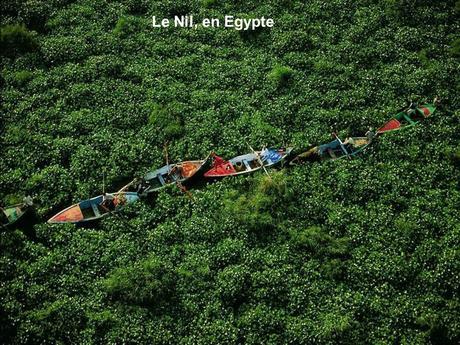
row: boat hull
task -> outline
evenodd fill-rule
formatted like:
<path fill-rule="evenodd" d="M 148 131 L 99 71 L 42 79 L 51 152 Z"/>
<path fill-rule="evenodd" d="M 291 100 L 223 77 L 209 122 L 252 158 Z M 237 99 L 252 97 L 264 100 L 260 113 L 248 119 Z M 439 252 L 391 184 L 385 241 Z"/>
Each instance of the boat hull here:
<path fill-rule="evenodd" d="M 329 143 L 313 147 L 297 156 L 289 163 L 293 165 L 308 161 L 315 161 L 332 159 L 333 160 L 348 157 L 353 157 L 357 155 L 365 149 L 372 141 L 369 137 L 353 137 L 348 139 L 343 143 L 337 139 L 332 141 Z"/>
<path fill-rule="evenodd" d="M 204 178 L 219 178 L 229 176 L 235 176 L 243 174 L 248 174 L 258 170 L 264 167 L 272 167 L 282 163 L 290 154 L 292 152 L 292 148 L 282 149 L 276 149 L 270 148 L 260 151 L 238 156 L 214 166 L 204 174 Z"/>
<path fill-rule="evenodd" d="M 120 211 L 123 208 L 128 204 L 132 203 L 138 200 L 139 198 L 138 194 L 134 192 L 120 192 L 116 193 L 113 193 L 114 199 L 113 198 L 114 209 L 110 210 L 103 205 L 104 197 L 102 195 L 82 201 L 65 209 L 49 219 L 48 223 L 54 224 L 67 223 L 71 223 L 75 224 L 88 222 L 98 220 L 112 213 Z"/>
<path fill-rule="evenodd" d="M 380 134 L 392 131 L 399 130 L 403 128 L 414 126 L 424 119 L 430 116 L 435 112 L 436 108 L 436 104 L 424 104 L 413 109 L 413 111 L 406 110 L 398 113 L 391 119 L 382 126 L 377 130 L 377 134 Z"/>
<path fill-rule="evenodd" d="M 203 175 L 206 170 L 209 169 L 210 163 L 210 157 L 208 157 L 204 160 L 190 161 L 186 161 L 174 164 L 167 165 L 159 169 L 149 173 L 144 176 L 143 183 L 144 185 L 142 189 L 141 195 L 147 195 L 151 193 L 156 192 L 166 187 L 166 186 L 179 183 L 184 186 L 188 186 L 190 185 Z"/>

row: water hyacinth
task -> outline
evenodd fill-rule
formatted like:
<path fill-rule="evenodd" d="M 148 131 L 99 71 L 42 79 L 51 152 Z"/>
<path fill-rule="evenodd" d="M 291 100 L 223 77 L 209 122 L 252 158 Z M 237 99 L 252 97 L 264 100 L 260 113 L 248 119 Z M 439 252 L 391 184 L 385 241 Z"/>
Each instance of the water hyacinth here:
<path fill-rule="evenodd" d="M 0 342 L 19 344 L 41 343 L 238 344 L 361 344 L 365 343 L 458 344 L 460 339 L 458 311 L 459 267 L 459 101 L 456 77 L 458 73 L 457 6 L 451 1 L 434 3 L 402 0 L 362 2 L 339 0 L 241 2 L 170 0 L 160 2 L 127 0 L 111 2 L 80 0 L 6 4 L 0 14 L 0 91 L 0 200 L 9 206 L 30 194 L 35 198 L 36 220 L 17 229 L 0 230 Z M 331 131 L 343 138 L 363 135 L 371 126 L 375 131 L 409 101 L 428 102 L 438 95 L 442 102 L 434 115 L 412 127 L 384 134 L 356 158 L 305 163 L 248 175 L 195 185 L 184 194 L 175 184 L 101 222 L 84 226 L 43 224 L 43 220 L 71 204 L 114 189 L 165 164 L 165 143 L 170 162 L 203 158 L 213 151 L 227 159 L 267 146 L 305 149 L 332 141 Z M 244 34 L 223 28 L 161 29 L 149 27 L 152 15 L 166 17 L 191 14 L 200 19 L 230 15 L 243 18 L 273 17 L 275 27 Z"/>

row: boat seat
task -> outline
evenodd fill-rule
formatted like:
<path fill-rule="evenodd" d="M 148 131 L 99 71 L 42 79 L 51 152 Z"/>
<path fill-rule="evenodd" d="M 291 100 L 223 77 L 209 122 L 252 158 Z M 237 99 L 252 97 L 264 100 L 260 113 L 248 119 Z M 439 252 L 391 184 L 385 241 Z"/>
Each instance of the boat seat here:
<path fill-rule="evenodd" d="M 350 155 L 349 154 L 347 147 L 343 144 L 341 144 L 340 147 L 341 151 L 346 155 Z M 351 147 L 350 143 L 349 145 L 348 143 L 347 146 Z"/>
<path fill-rule="evenodd" d="M 411 124 L 415 124 L 417 122 L 414 122 L 407 114 L 403 114 L 405 115 L 403 116 L 406 121 L 407 121 Z"/>
<path fill-rule="evenodd" d="M 337 157 L 335 153 L 332 149 L 328 149 L 328 152 L 330 156 L 334 159 L 338 158 Z"/>
<path fill-rule="evenodd" d="M 170 176 L 173 182 L 174 181 L 179 181 L 181 179 L 181 175 L 176 171 L 171 174 L 170 175 Z"/>
<path fill-rule="evenodd" d="M 88 219 L 93 218 L 97 215 L 96 214 L 93 209 L 91 205 L 91 207 L 88 207 L 84 208 L 80 207 L 80 210 L 83 217 L 83 219 Z M 97 214 L 99 214 L 98 212 Z"/>
<path fill-rule="evenodd" d="M 243 163 L 247 169 L 248 170 L 252 170 L 252 169 L 249 164 L 247 160 L 243 160 Z"/>
<path fill-rule="evenodd" d="M 160 174 L 158 174 L 157 177 L 161 184 L 163 185 L 167 184 L 166 183 L 162 175 Z"/>
<path fill-rule="evenodd" d="M 99 209 L 98 208 L 96 204 L 94 203 L 92 203 L 91 206 L 96 217 L 100 215 Z"/>

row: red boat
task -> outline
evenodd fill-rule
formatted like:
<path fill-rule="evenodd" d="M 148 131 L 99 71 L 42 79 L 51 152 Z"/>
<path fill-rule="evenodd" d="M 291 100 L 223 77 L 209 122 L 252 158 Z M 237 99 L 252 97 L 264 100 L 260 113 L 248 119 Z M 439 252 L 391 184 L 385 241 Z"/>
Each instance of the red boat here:
<path fill-rule="evenodd" d="M 213 167 L 203 175 L 207 178 L 214 178 L 244 174 L 250 173 L 260 169 L 263 167 L 271 167 L 280 163 L 291 153 L 292 148 L 283 149 L 285 148 L 277 149 L 270 148 L 239 156 L 227 161 L 216 155 L 214 155 Z"/>

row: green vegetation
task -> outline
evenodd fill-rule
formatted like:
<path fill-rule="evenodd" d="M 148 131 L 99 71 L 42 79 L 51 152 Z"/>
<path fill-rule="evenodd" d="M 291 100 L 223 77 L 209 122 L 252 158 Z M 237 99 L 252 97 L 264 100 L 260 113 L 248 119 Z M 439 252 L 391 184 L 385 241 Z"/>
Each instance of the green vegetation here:
<path fill-rule="evenodd" d="M 33 34 L 23 25 L 6 25 L 0 27 L 0 55 L 10 56 L 11 57 L 27 52 L 36 50 L 38 46 L 37 42 Z"/>
<path fill-rule="evenodd" d="M 183 134 L 184 130 L 182 120 L 182 114 L 184 107 L 180 104 L 176 102 L 172 102 L 166 106 L 162 106 L 158 104 L 154 104 L 152 107 L 153 109 L 149 117 L 149 122 L 152 126 L 152 130 L 156 131 L 157 136 L 166 140 L 171 140 L 179 138 Z"/>
<path fill-rule="evenodd" d="M 206 8 L 210 8 L 216 5 L 219 2 L 216 0 L 202 0 L 202 5 Z"/>
<path fill-rule="evenodd" d="M 452 46 L 451 51 L 452 55 L 458 58 L 459 56 L 460 58 L 460 38 L 459 38 L 452 42 Z"/>
<path fill-rule="evenodd" d="M 460 201 L 459 180 L 460 176 L 458 66 L 458 1 L 333 0 L 329 1 L 204 1 L 200 0 L 136 1 L 55 0 L 51 1 L 7 1 L 0 13 L 0 201 L 10 204 L 29 194 L 37 201 L 37 223 L 0 233 L 0 343 L 10 344 L 123 344 L 458 344 L 460 340 Z M 308 164 L 280 171 L 238 177 L 201 185 L 186 194 L 169 187 L 150 200 L 130 205 L 124 212 L 87 227 L 51 226 L 43 221 L 73 203 L 102 193 L 103 174 L 107 191 L 115 191 L 134 177 L 165 164 L 164 147 L 167 142 L 169 161 L 204 158 L 212 150 L 227 159 L 247 152 L 252 147 L 292 145 L 299 149 L 331 140 L 331 128 L 342 136 L 359 135 L 386 122 L 411 96 L 431 101 L 437 94 L 443 103 L 434 115 L 415 127 L 383 135 L 359 158 Z M 272 17 L 275 27 L 246 33 L 222 28 L 151 28 L 151 18 L 190 14 L 197 20 L 229 14 L 245 18 Z"/>
<path fill-rule="evenodd" d="M 283 66 L 276 66 L 278 67 L 274 67 L 268 76 L 268 78 L 272 80 L 276 85 L 281 86 L 286 84 L 292 76 L 294 71 L 291 68 Z"/>
<path fill-rule="evenodd" d="M 176 279 L 174 271 L 155 258 L 151 258 L 141 262 L 130 268 L 116 269 L 104 282 L 105 289 L 113 300 L 148 307 L 159 307 L 169 302 L 173 294 Z"/>
<path fill-rule="evenodd" d="M 125 18 L 121 17 L 123 18 L 119 18 L 113 31 L 113 32 L 116 36 L 120 36 L 125 33 L 123 32 L 125 31 L 127 26 L 128 26 L 128 22 Z"/>

